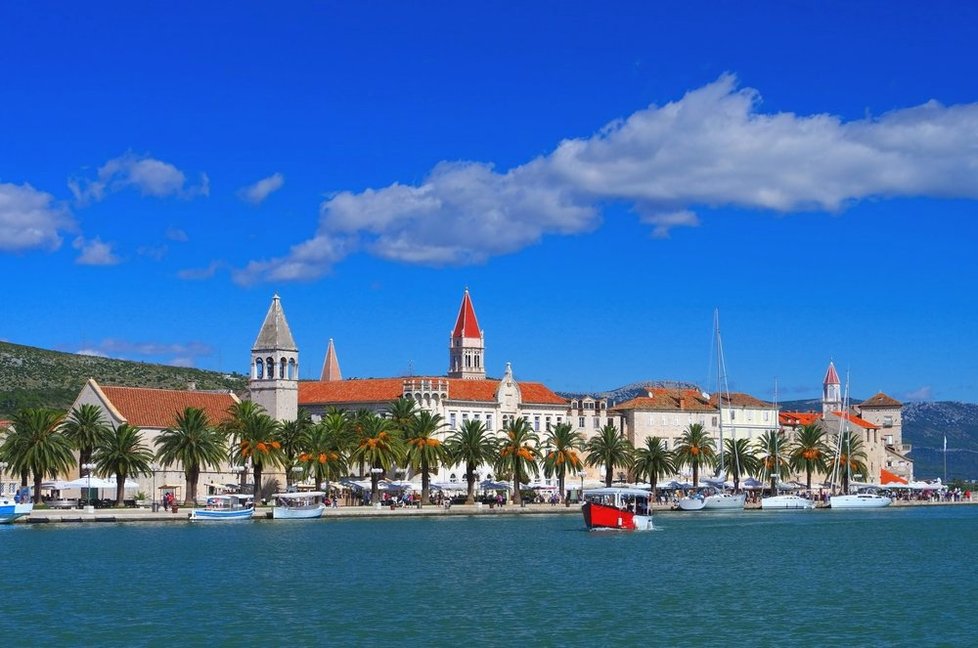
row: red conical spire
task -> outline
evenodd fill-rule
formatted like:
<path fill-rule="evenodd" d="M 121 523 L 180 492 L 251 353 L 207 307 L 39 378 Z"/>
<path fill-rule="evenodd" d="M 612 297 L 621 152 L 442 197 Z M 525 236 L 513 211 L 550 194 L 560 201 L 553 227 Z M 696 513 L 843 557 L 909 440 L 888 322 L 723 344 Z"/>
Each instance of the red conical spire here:
<path fill-rule="evenodd" d="M 824 380 L 822 385 L 837 385 L 841 384 L 838 376 L 836 371 L 834 367 L 834 364 L 831 360 Z"/>
<path fill-rule="evenodd" d="M 481 338 L 481 333 L 469 293 L 466 289 L 462 300 L 454 329 L 451 337 Z"/>

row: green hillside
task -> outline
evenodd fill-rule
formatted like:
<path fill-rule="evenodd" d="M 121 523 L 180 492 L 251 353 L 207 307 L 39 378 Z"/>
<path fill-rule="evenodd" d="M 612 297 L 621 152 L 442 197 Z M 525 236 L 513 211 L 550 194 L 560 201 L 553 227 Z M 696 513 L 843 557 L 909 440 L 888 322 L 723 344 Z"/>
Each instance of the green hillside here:
<path fill-rule="evenodd" d="M 100 384 L 136 386 L 158 388 L 184 389 L 190 381 L 199 389 L 230 389 L 239 394 L 246 390 L 247 378 L 240 374 L 226 374 L 210 371 L 58 352 L 4 342 L 0 342 L 0 418 L 8 418 L 20 408 L 43 406 L 64 409 L 69 408 L 88 378 L 95 378 Z"/>

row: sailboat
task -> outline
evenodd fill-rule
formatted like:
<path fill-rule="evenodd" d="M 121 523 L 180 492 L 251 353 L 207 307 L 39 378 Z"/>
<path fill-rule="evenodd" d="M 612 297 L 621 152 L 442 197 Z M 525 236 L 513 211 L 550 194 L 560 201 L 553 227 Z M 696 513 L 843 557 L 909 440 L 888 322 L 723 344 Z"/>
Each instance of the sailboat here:
<path fill-rule="evenodd" d="M 726 473 L 724 461 L 723 414 L 722 409 L 723 399 L 722 394 L 726 395 L 726 402 L 730 404 L 729 389 L 726 382 L 726 375 L 720 331 L 718 308 L 714 314 L 714 326 L 717 349 L 717 383 L 719 422 L 719 448 L 720 458 L 716 477 L 703 479 L 709 486 L 692 495 L 679 500 L 678 505 L 681 510 L 689 511 L 708 510 L 731 511 L 743 510 L 746 502 L 746 493 L 735 494 L 725 491 L 725 479 Z"/>
<path fill-rule="evenodd" d="M 813 510 L 815 506 L 814 501 L 795 494 L 778 494 L 776 493 L 770 496 L 761 498 L 761 510 Z M 774 442 L 774 458 L 775 464 L 772 471 L 773 475 L 771 475 L 776 482 L 780 475 L 780 464 L 782 460 L 778 448 L 777 442 L 780 437 L 777 429 L 775 429 Z M 775 382 L 775 406 L 777 409 L 777 382 Z"/>
<path fill-rule="evenodd" d="M 881 508 L 889 506 L 892 502 L 891 498 L 880 494 L 875 487 L 862 487 L 855 493 L 846 493 L 830 496 L 829 505 L 831 509 Z M 846 483 L 851 483 L 851 432 L 849 428 L 849 381 L 847 376 L 845 395 L 843 401 L 843 409 L 840 413 L 840 420 L 835 459 L 831 481 L 834 486 L 838 472 L 840 459 L 844 443 L 848 445 L 846 449 L 846 464 L 845 468 L 847 477 Z"/>

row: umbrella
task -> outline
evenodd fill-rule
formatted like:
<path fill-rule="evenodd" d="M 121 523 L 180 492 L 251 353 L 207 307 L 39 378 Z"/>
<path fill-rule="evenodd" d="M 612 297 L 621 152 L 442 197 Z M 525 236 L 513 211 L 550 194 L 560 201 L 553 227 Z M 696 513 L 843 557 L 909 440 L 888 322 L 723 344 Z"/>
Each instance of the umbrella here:
<path fill-rule="evenodd" d="M 86 476 L 75 479 L 69 482 L 65 483 L 65 487 L 70 488 L 91 488 L 95 489 L 116 488 L 116 482 L 95 476 Z"/>
<path fill-rule="evenodd" d="M 48 481 L 42 482 L 41 487 L 42 490 L 64 490 L 72 488 L 77 488 L 77 486 L 71 486 L 68 482 L 60 480 L 53 481 Z"/>
<path fill-rule="evenodd" d="M 478 486 L 480 490 L 510 490 L 513 488 L 510 484 L 502 482 L 496 482 L 489 480 L 484 480 L 480 482 Z"/>
<path fill-rule="evenodd" d="M 139 487 L 138 482 L 127 477 L 124 483 L 124 489 L 134 489 Z M 105 481 L 111 484 L 108 488 L 116 488 L 117 482 L 115 477 L 111 477 Z"/>

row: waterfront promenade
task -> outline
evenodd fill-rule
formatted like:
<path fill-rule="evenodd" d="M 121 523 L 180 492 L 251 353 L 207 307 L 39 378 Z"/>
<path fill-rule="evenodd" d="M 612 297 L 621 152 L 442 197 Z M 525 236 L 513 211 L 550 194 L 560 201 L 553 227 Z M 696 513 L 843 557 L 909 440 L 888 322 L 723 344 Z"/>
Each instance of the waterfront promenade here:
<path fill-rule="evenodd" d="M 580 506 L 575 504 L 568 506 L 545 503 L 534 503 L 523 506 L 510 504 L 490 509 L 488 505 L 453 505 L 449 508 L 433 504 L 424 507 L 408 506 L 398 508 L 366 506 L 343 506 L 327 509 L 322 519 L 342 518 L 441 517 L 445 516 L 498 515 L 580 515 Z M 27 517 L 19 520 L 14 524 L 156 522 L 186 522 L 191 508 L 180 506 L 176 512 L 162 510 L 155 512 L 148 508 L 115 508 L 99 509 L 89 512 L 79 509 L 37 509 Z M 978 504 L 977 500 L 947 501 L 915 501 L 895 500 L 891 506 L 896 507 L 920 506 L 924 507 L 969 505 Z M 672 509 L 672 504 L 657 504 L 652 507 L 656 514 L 690 514 Z M 262 507 L 256 508 L 255 519 L 271 519 L 272 507 Z M 749 503 L 745 508 L 745 512 L 761 512 L 759 504 Z M 826 506 L 819 504 L 815 510 L 829 510 Z M 766 512 L 770 514 L 787 514 L 787 512 Z"/>

